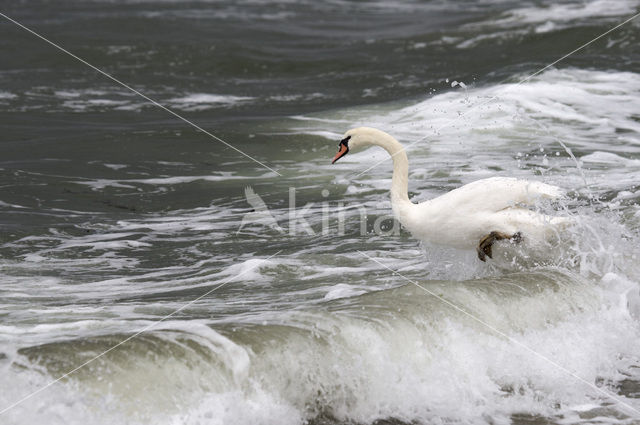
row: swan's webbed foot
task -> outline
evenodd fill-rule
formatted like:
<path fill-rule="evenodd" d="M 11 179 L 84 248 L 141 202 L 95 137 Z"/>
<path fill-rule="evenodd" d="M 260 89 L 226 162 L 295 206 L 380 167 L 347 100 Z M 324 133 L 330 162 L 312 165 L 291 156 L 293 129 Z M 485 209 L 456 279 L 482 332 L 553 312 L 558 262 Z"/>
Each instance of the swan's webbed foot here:
<path fill-rule="evenodd" d="M 521 233 L 517 232 L 512 235 L 509 235 L 505 233 L 496 231 L 492 231 L 492 232 L 480 239 L 477 249 L 478 258 L 485 263 L 487 256 L 492 259 L 492 247 L 493 243 L 499 240 L 509 239 L 515 243 L 520 243 L 523 238 Z"/>

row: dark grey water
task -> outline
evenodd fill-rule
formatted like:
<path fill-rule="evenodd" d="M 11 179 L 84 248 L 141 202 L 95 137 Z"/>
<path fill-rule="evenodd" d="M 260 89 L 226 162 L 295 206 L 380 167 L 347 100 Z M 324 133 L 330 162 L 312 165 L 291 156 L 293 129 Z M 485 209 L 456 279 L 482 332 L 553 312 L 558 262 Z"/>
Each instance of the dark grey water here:
<path fill-rule="evenodd" d="M 175 1 L 0 1 L 0 11 L 212 133 L 281 174 L 277 174 L 215 140 L 2 17 L 0 21 L 0 405 L 2 423 L 296 424 L 301 423 L 634 423 L 639 420 L 640 310 L 639 286 L 640 168 L 640 20 L 632 21 L 529 80 L 517 82 L 639 12 L 638 1 L 521 2 Z M 419 202 L 479 178 L 500 175 L 542 180 L 568 189 L 572 196 L 555 211 L 575 218 L 579 225 L 551 260 L 482 265 L 472 253 L 422 246 L 404 231 L 393 232 L 388 192 L 391 168 L 387 162 L 359 175 L 385 156 L 372 150 L 330 166 L 341 133 L 356 125 L 377 126 L 410 146 L 410 195 Z M 13 406 L 24 397 L 209 291 L 213 292 L 50 387 Z M 490 327 L 483 326 L 387 270 L 371 257 L 470 312 Z M 245 195 L 247 185 L 262 198 L 277 223 L 259 221 Z M 552 361 L 545 362 L 514 340 Z"/>

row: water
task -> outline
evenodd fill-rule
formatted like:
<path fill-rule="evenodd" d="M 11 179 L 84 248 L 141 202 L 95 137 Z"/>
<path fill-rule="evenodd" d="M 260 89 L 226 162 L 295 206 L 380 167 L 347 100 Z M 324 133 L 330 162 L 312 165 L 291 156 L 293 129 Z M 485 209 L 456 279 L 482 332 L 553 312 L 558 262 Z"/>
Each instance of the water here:
<path fill-rule="evenodd" d="M 2 11 L 278 171 L 281 177 L 205 135 L 5 20 L 1 24 L 0 102 L 2 130 L 0 166 L 0 410 L 5 408 L 182 307 L 186 307 L 56 383 L 2 413 L 2 424 L 173 424 L 638 423 L 640 419 L 640 207 L 640 60 L 638 20 L 630 23 L 524 83 L 522 79 L 638 12 L 636 1 L 516 2 L 274 2 L 82 1 L 50 2 L 3 2 Z M 482 265 L 474 254 L 421 245 L 403 230 L 394 231 L 388 194 L 391 172 L 389 160 L 364 172 L 387 154 L 373 149 L 329 165 L 341 133 L 356 125 L 379 126 L 406 144 L 410 161 L 410 197 L 419 202 L 480 178 L 501 175 L 540 180 L 567 188 L 570 196 L 559 205 L 544 206 L 578 223 L 548 258 L 516 258 L 498 248 L 497 261 Z M 276 222 L 258 221 L 245 196 L 247 185 L 263 199 Z M 292 229 L 291 213 L 302 217 Z M 443 299 L 474 316 L 466 316 Z"/>

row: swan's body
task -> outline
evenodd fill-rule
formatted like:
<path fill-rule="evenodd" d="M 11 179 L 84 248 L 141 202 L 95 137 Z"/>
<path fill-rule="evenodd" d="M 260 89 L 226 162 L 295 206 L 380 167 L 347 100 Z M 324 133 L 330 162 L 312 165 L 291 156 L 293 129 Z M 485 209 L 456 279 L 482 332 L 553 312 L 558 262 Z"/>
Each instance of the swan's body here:
<path fill-rule="evenodd" d="M 417 204 L 403 202 L 394 208 L 394 212 L 401 223 L 418 239 L 462 249 L 474 248 L 482 237 L 493 231 L 513 235 L 519 232 L 527 239 L 539 240 L 546 239 L 554 224 L 559 224 L 563 219 L 547 216 L 525 208 L 532 205 L 540 198 L 555 198 L 563 194 L 558 188 L 543 183 L 504 177 L 495 177 L 472 182 L 434 199 Z"/>
<path fill-rule="evenodd" d="M 391 201 L 394 214 L 401 224 L 411 232 L 416 238 L 437 245 L 442 245 L 463 249 L 472 249 L 477 247 L 480 258 L 484 260 L 481 249 L 491 258 L 491 244 L 496 240 L 502 239 L 527 240 L 529 243 L 543 241 L 553 234 L 557 226 L 565 223 L 566 219 L 545 215 L 526 209 L 541 198 L 553 199 L 562 196 L 563 192 L 560 188 L 539 182 L 503 177 L 496 177 L 476 181 L 451 191 L 439 197 L 417 204 L 412 203 L 408 197 L 408 160 L 405 150 L 397 140 L 388 134 L 377 129 L 362 127 L 347 131 L 341 144 L 341 149 L 334 159 L 334 162 L 351 150 L 375 144 L 383 148 L 393 157 L 393 173 L 391 191 Z M 490 236 L 491 241 L 485 241 Z M 481 247 L 484 240 L 485 247 Z"/>

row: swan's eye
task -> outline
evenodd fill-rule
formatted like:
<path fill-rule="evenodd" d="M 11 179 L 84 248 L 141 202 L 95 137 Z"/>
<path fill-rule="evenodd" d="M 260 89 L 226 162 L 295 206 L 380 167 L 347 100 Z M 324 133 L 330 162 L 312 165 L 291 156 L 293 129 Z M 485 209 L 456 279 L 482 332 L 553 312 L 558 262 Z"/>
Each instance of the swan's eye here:
<path fill-rule="evenodd" d="M 348 147 L 348 141 L 350 140 L 351 136 L 347 136 L 347 137 L 341 140 L 338 146 L 339 149 L 342 146 L 340 145 L 344 145 Z"/>

